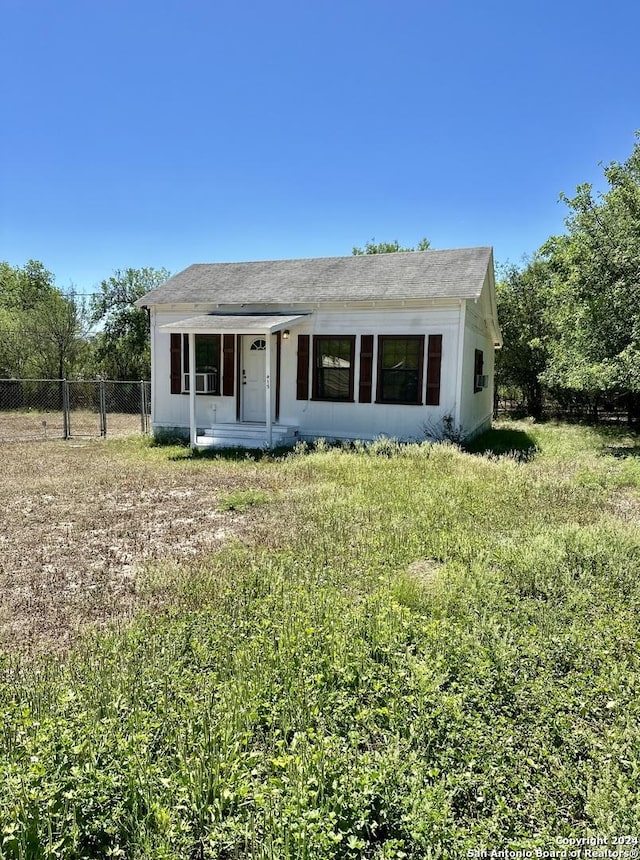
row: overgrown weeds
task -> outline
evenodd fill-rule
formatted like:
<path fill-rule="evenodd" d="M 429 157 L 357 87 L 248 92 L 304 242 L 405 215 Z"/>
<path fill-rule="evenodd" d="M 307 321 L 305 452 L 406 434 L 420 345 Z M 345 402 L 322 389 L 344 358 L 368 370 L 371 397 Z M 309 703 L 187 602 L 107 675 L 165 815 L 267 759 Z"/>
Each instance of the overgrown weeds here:
<path fill-rule="evenodd" d="M 150 564 L 139 587 L 163 595 L 158 609 L 137 615 L 124 629 L 94 634 L 76 647 L 66 661 L 4 659 L 0 740 L 2 857 L 259 858 L 460 858 L 473 848 L 561 849 L 560 838 L 635 833 L 640 814 L 636 787 L 640 773 L 637 684 L 640 667 L 640 518 L 618 516 L 613 503 L 621 489 L 635 499 L 640 485 L 624 457 L 609 455 L 595 437 L 569 429 L 521 427 L 535 441 L 537 455 L 524 462 L 511 456 L 467 454 L 450 444 L 364 447 L 322 446 L 263 463 L 158 460 L 159 469 L 197 469 L 198 480 L 227 482 L 218 502 L 232 518 L 255 509 L 250 531 L 199 561 Z M 248 484 L 233 486 L 245 469 Z"/>

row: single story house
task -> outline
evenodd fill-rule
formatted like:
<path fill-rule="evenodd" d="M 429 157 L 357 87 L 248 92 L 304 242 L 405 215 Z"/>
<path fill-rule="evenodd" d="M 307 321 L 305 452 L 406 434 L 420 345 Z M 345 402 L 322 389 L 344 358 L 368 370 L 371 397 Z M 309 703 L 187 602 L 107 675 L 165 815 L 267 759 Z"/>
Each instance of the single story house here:
<path fill-rule="evenodd" d="M 421 439 L 453 433 L 466 439 L 490 427 L 493 405 L 494 350 L 502 345 L 497 318 L 492 251 L 491 247 L 324 258 L 192 265 L 135 302 L 149 311 L 151 332 L 153 431 L 188 435 L 192 446 L 273 446 L 311 438 L 370 440 L 382 435 L 403 439 Z"/>

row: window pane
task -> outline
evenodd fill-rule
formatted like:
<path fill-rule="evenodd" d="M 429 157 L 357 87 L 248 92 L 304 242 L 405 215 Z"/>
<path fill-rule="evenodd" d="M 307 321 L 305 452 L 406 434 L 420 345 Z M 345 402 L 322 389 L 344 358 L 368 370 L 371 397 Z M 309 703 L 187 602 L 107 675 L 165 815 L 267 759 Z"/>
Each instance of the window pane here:
<path fill-rule="evenodd" d="M 417 370 L 383 370 L 382 385 L 382 399 L 386 401 L 399 402 L 415 402 L 418 398 L 417 394 L 418 390 L 418 374 Z"/>
<path fill-rule="evenodd" d="M 350 371 L 341 369 L 329 369 L 325 368 L 319 371 L 318 378 L 318 396 L 336 399 L 346 399 L 349 397 L 350 381 Z"/>
<path fill-rule="evenodd" d="M 383 402 L 398 403 L 419 403 L 422 370 L 421 363 L 423 340 L 422 336 L 392 337 L 381 336 L 379 341 L 380 361 L 379 397 Z"/>
<path fill-rule="evenodd" d="M 196 353 L 196 372 L 201 373 L 213 371 L 218 369 L 219 355 L 219 335 L 196 335 L 195 349 Z"/>
<path fill-rule="evenodd" d="M 350 341 L 329 339 L 319 339 L 317 353 L 319 366 L 324 367 L 333 367 L 350 368 L 351 360 L 351 345 Z"/>
<path fill-rule="evenodd" d="M 419 344 L 416 339 L 406 340 L 397 340 L 393 340 L 383 341 L 383 368 L 394 368 L 417 369 L 419 356 Z"/>
<path fill-rule="evenodd" d="M 351 393 L 352 367 L 352 338 L 316 338 L 315 343 L 316 377 L 316 387 L 315 396 L 320 398 L 349 400 Z"/>

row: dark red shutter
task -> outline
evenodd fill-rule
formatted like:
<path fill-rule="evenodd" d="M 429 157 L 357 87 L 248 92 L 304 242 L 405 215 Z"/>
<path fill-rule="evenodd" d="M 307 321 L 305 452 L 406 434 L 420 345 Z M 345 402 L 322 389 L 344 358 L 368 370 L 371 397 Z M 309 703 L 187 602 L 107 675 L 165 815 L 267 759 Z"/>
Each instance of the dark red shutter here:
<path fill-rule="evenodd" d="M 360 343 L 360 365 L 359 388 L 359 402 L 364 403 L 370 403 L 372 398 L 372 378 L 373 356 L 373 349 L 374 339 L 373 335 L 362 335 Z"/>
<path fill-rule="evenodd" d="M 440 399 L 441 371 L 442 341 L 442 335 L 429 335 L 428 340 L 427 375 L 426 398 L 426 405 L 439 405 Z"/>
<path fill-rule="evenodd" d="M 298 400 L 308 400 L 309 396 L 309 355 L 310 335 L 298 335 L 297 372 L 297 391 L 296 396 Z"/>
<path fill-rule="evenodd" d="M 222 394 L 225 396 L 234 396 L 235 361 L 235 334 L 223 334 L 223 387 Z"/>
<path fill-rule="evenodd" d="M 180 394 L 182 390 L 182 382 L 181 378 L 182 370 L 182 335 L 179 333 L 171 333 L 170 338 L 170 385 L 172 394 Z"/>

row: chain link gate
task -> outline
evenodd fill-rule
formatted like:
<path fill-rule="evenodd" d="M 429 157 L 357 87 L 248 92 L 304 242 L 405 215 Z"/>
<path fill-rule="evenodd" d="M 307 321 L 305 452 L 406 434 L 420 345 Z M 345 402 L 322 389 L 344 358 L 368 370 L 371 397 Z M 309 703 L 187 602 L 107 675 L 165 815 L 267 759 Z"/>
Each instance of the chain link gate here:
<path fill-rule="evenodd" d="M 102 435 L 130 435 L 137 432 L 145 434 L 149 432 L 150 424 L 150 383 L 142 380 L 138 382 L 126 381 L 112 381 L 106 380 L 101 383 L 102 411 Z"/>
<path fill-rule="evenodd" d="M 0 379 L 0 441 L 42 440 L 56 438 L 122 436 L 150 432 L 150 381 L 83 380 Z"/>

